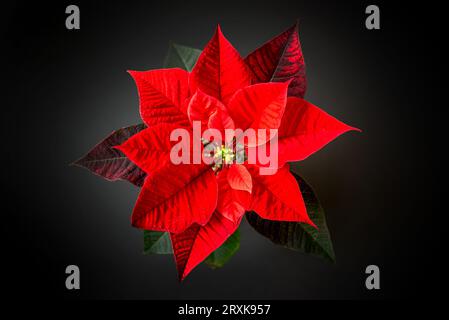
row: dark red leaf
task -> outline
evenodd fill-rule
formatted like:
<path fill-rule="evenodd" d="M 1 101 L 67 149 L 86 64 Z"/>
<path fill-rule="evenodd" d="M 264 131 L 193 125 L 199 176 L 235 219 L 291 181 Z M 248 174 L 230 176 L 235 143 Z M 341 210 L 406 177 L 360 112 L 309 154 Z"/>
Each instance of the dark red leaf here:
<path fill-rule="evenodd" d="M 270 82 L 284 82 L 288 80 L 292 80 L 288 92 L 289 96 L 304 97 L 306 89 L 306 73 L 304 59 L 301 48 L 299 37 L 297 30 L 297 24 L 296 24 L 276 37 L 269 41 L 246 57 L 245 61 L 251 69 L 254 78 L 253 83 Z"/>
<path fill-rule="evenodd" d="M 145 178 L 146 174 L 126 157 L 121 151 L 113 148 L 113 147 L 122 143 L 145 128 L 147 127 L 143 124 L 120 128 L 112 133 L 92 149 L 84 156 L 72 164 L 74 165 L 85 168 L 98 175 L 110 181 L 122 180 L 126 180 L 138 186 L 142 185 Z"/>

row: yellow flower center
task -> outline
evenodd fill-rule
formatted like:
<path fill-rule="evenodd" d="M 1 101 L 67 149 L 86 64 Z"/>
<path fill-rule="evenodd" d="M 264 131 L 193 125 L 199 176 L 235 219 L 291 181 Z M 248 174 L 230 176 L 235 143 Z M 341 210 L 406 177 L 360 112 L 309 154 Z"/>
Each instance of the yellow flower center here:
<path fill-rule="evenodd" d="M 224 145 L 216 146 L 213 154 L 214 160 L 213 170 L 217 172 L 217 171 L 221 170 L 224 166 L 228 166 L 232 164 L 235 160 L 236 157 L 234 151 L 230 148 Z"/>

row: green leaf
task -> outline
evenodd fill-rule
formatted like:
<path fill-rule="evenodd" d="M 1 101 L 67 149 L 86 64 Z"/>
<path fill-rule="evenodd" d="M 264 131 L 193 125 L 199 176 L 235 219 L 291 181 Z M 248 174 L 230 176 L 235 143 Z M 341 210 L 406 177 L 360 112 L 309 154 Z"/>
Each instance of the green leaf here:
<path fill-rule="evenodd" d="M 213 268 L 219 268 L 223 266 L 238 250 L 240 245 L 240 234 L 238 228 L 219 248 L 209 255 L 209 257 L 205 260 L 206 264 Z M 169 233 L 165 232 L 151 231 L 144 230 L 144 254 L 173 254 Z"/>
<path fill-rule="evenodd" d="M 198 58 L 201 53 L 201 50 L 196 49 L 185 46 L 179 45 L 174 43 L 170 43 L 169 50 L 164 62 L 164 68 L 180 68 L 190 72 L 193 68 Z"/>
<path fill-rule="evenodd" d="M 214 269 L 223 267 L 223 266 L 238 250 L 240 246 L 240 232 L 238 228 L 223 244 L 206 258 L 205 263 L 209 266 Z"/>
<path fill-rule="evenodd" d="M 173 252 L 169 234 L 165 232 L 151 231 L 144 230 L 144 254 L 170 254 Z"/>
<path fill-rule="evenodd" d="M 292 222 L 286 222 L 266 220 L 261 218 L 254 212 L 247 212 L 246 217 L 248 222 L 255 230 L 275 243 L 283 246 L 287 248 L 300 251 L 304 253 L 320 257 L 335 263 L 335 256 L 329 231 L 327 227 L 325 215 L 321 206 L 311 187 L 300 177 L 297 174 L 293 173 L 299 184 L 309 216 L 319 229 L 316 229 L 307 224 Z"/>

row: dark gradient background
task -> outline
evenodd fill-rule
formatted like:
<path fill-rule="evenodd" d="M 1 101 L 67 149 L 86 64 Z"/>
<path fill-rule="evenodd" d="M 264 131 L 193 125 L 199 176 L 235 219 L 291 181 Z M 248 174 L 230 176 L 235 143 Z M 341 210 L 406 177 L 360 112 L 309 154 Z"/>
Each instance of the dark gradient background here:
<path fill-rule="evenodd" d="M 434 125 L 431 115 L 438 113 L 438 104 L 434 95 L 440 85 L 434 76 L 439 72 L 430 65 L 436 57 L 433 53 L 437 7 L 398 6 L 377 2 L 381 10 L 381 30 L 371 32 L 365 28 L 365 2 L 277 1 L 199 1 L 89 2 L 73 1 L 81 9 L 81 31 L 65 30 L 65 7 L 73 2 L 49 3 L 18 3 L 2 7 L 2 60 L 4 64 L 2 118 L 5 197 L 2 227 L 3 241 L 2 280 L 12 297 L 53 298 L 246 299 L 396 298 L 420 295 L 433 278 L 433 257 L 437 243 L 432 200 L 437 191 L 431 188 L 436 160 L 431 156 L 434 146 L 427 134 L 438 136 L 440 127 Z M 276 246 L 258 234 L 244 221 L 241 227 L 241 249 L 224 268 L 214 271 L 201 264 L 182 284 L 178 283 L 173 256 L 143 256 L 142 231 L 130 227 L 130 215 L 138 192 L 137 188 L 125 182 L 110 183 L 84 170 L 67 166 L 115 129 L 139 122 L 137 91 L 126 69 L 146 70 L 161 67 L 170 41 L 202 49 L 220 22 L 224 33 L 243 56 L 293 24 L 299 17 L 300 35 L 307 66 L 308 90 L 306 98 L 344 122 L 362 129 L 363 133 L 348 133 L 294 168 L 314 187 L 326 211 L 337 257 L 335 265 Z M 365 290 L 365 267 L 370 264 L 379 265 L 381 272 L 381 291 Z M 81 291 L 65 290 L 65 266 L 77 264 L 81 271 Z"/>

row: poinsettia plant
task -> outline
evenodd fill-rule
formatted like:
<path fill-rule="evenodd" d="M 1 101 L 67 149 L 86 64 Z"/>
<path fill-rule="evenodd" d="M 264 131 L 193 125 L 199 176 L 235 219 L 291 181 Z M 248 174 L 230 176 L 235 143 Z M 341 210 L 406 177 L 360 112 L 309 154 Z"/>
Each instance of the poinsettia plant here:
<path fill-rule="evenodd" d="M 146 71 L 129 71 L 137 86 L 143 123 L 116 130 L 75 163 L 111 181 L 126 180 L 141 188 L 131 219 L 133 226 L 144 230 L 144 253 L 174 254 L 180 280 L 184 278 L 203 260 L 213 268 L 221 267 L 238 250 L 240 242 L 239 226 L 243 217 L 260 233 L 277 244 L 334 261 L 335 257 L 323 210 L 310 186 L 298 175 L 290 171 L 289 162 L 303 160 L 343 133 L 356 129 L 336 119 L 304 99 L 306 88 L 305 66 L 296 24 L 243 58 L 224 36 L 219 27 L 203 51 L 171 43 L 163 69 Z M 174 161 L 173 155 L 179 155 L 180 151 L 190 159 L 199 153 L 202 161 Z M 258 158 L 260 150 L 275 157 L 277 161 L 267 163 Z M 179 137 L 190 136 L 179 149 Z M 255 132 L 254 136 L 235 133 Z M 234 133 L 229 139 L 228 132 Z"/>

